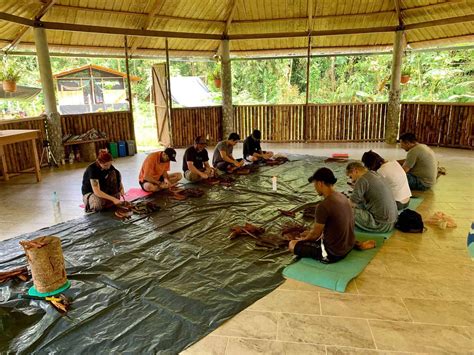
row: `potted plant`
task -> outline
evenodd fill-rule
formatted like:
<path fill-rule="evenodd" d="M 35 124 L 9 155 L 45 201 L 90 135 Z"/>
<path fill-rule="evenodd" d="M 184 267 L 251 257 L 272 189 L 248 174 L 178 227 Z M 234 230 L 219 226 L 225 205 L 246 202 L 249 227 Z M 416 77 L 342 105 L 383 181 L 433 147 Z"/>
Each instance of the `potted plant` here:
<path fill-rule="evenodd" d="M 16 90 L 16 82 L 19 80 L 20 76 L 20 70 L 12 65 L 4 64 L 1 69 L 0 72 L 0 81 L 2 81 L 3 89 L 6 92 L 15 92 Z"/>
<path fill-rule="evenodd" d="M 215 87 L 217 88 L 221 88 L 222 81 L 221 80 L 221 69 L 220 65 L 216 65 L 212 74 L 211 73 L 211 77 L 214 82 Z"/>
<path fill-rule="evenodd" d="M 401 74 L 400 82 L 403 84 L 404 84 L 408 83 L 410 79 L 410 75 L 411 73 L 409 69 L 404 69 Z"/>

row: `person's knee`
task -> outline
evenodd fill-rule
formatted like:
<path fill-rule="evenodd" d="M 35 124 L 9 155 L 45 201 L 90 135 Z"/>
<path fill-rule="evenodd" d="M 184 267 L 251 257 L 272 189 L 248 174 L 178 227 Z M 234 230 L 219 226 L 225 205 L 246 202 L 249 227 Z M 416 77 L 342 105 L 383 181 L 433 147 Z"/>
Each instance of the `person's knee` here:
<path fill-rule="evenodd" d="M 146 182 L 143 185 L 143 189 L 148 192 L 155 192 L 159 190 L 160 189 L 158 185 L 152 183 Z"/>
<path fill-rule="evenodd" d="M 294 249 L 296 245 L 299 242 L 296 240 L 291 240 L 289 243 L 288 249 L 293 253 L 294 253 Z"/>

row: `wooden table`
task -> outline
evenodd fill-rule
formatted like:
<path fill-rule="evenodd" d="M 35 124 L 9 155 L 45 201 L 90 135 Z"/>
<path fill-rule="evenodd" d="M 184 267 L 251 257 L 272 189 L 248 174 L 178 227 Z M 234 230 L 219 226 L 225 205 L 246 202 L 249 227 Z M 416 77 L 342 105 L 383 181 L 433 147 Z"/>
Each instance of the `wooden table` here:
<path fill-rule="evenodd" d="M 0 130 L 0 157 L 2 162 L 3 174 L 5 180 L 9 180 L 7 169 L 7 165 L 6 158 L 4 150 L 4 145 L 16 143 L 26 141 L 31 141 L 32 153 L 34 158 L 35 166 L 34 166 L 36 177 L 37 182 L 41 181 L 41 177 L 40 164 L 35 140 L 39 138 L 39 130 Z"/>

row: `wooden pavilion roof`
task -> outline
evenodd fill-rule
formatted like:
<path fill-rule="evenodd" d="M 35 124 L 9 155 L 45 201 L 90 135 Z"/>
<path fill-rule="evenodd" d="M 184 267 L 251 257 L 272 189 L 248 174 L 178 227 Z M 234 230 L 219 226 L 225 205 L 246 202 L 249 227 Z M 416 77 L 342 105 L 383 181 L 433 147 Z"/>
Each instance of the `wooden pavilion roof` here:
<path fill-rule="evenodd" d="M 58 79 L 69 76 L 69 75 L 80 72 L 85 70 L 89 70 L 91 72 L 93 68 L 94 69 L 103 72 L 109 73 L 113 75 L 114 76 L 118 76 L 126 79 L 127 78 L 127 74 L 110 68 L 93 64 L 89 64 L 83 66 L 71 69 L 54 74 L 53 77 L 54 79 Z M 138 76 L 134 76 L 130 75 L 130 80 L 133 81 L 138 81 L 142 79 Z"/>
<path fill-rule="evenodd" d="M 231 55 L 239 57 L 248 56 L 301 54 L 306 53 L 310 34 L 313 53 L 339 53 L 387 51 L 392 48 L 395 30 L 404 28 L 407 45 L 413 48 L 434 47 L 459 43 L 474 44 L 474 0 L 237 0 L 2 0 L 0 4 L 0 48 L 6 52 L 34 50 L 33 25 L 46 28 L 51 52 L 121 55 L 124 51 L 124 36 L 128 35 L 129 53 L 133 56 L 143 55 L 158 56 L 164 54 L 166 37 L 171 56 L 198 56 L 211 57 L 219 52 L 221 39 L 226 38 L 230 40 Z"/>

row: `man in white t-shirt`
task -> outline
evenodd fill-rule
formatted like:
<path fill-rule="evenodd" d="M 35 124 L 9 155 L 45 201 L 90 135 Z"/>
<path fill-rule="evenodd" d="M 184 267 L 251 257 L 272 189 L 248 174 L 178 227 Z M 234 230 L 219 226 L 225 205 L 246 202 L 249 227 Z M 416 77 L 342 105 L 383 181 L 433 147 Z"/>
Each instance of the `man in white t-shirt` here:
<path fill-rule="evenodd" d="M 396 202 L 398 210 L 402 210 L 408 207 L 410 201 L 411 193 L 406 173 L 397 161 L 386 161 L 379 155 L 371 150 L 364 153 L 361 159 L 367 169 L 375 171 L 380 175 L 384 177 L 392 192 Z"/>

